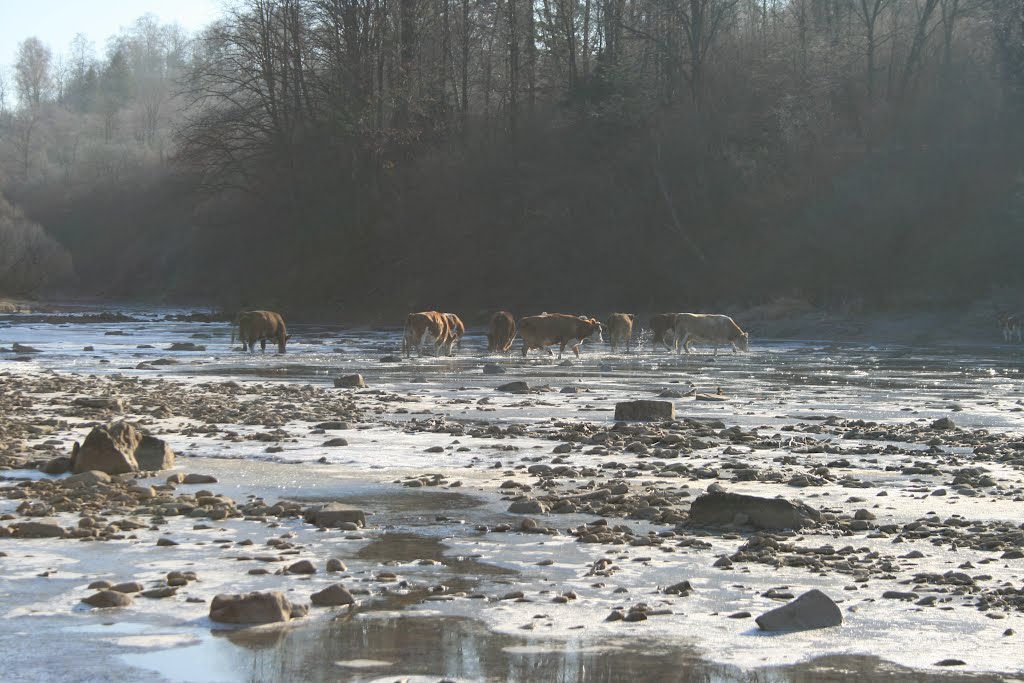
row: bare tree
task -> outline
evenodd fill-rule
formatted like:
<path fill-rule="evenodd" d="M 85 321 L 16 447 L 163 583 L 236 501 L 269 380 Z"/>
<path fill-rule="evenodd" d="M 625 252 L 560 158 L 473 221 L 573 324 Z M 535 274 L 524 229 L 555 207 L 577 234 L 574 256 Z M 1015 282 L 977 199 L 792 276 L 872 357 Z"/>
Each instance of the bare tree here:
<path fill-rule="evenodd" d="M 870 101 L 874 98 L 875 88 L 877 50 L 879 42 L 877 31 L 879 18 L 892 0 L 856 0 L 855 9 L 858 18 L 861 22 L 864 33 L 865 43 L 866 69 L 866 80 L 867 96 Z"/>
<path fill-rule="evenodd" d="M 52 55 L 50 50 L 36 37 L 31 37 L 26 39 L 19 44 L 15 66 L 15 83 L 21 105 L 28 108 L 37 109 L 48 94 L 51 87 L 51 71 Z"/>

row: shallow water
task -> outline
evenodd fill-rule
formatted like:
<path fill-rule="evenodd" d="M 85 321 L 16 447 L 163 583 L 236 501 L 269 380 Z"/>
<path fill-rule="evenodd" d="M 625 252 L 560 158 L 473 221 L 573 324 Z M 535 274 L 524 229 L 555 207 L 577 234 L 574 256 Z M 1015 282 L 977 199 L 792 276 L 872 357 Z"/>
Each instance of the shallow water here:
<path fill-rule="evenodd" d="M 814 422 L 830 415 L 892 423 L 951 417 L 960 426 L 1019 432 L 1024 428 L 1023 354 L 1017 345 L 915 347 L 823 341 L 753 340 L 751 353 L 672 355 L 665 353 L 610 354 L 607 344 L 583 344 L 582 357 L 566 367 L 547 355 L 487 355 L 482 330 L 471 330 L 455 358 L 417 357 L 381 364 L 381 356 L 400 353 L 400 330 L 292 325 L 288 354 L 245 354 L 232 347 L 228 324 L 167 322 L 161 316 L 179 311 L 140 308 L 129 312 L 147 323 L 52 324 L 0 315 L 0 348 L 16 342 L 40 349 L 25 364 L 0 351 L 0 372 L 47 371 L 176 379 L 186 383 L 235 381 L 330 386 L 333 376 L 362 373 L 370 389 L 409 400 L 384 402 L 373 427 L 343 431 L 349 448 L 323 449 L 324 435 L 295 436 L 272 454 L 260 442 L 227 443 L 195 436 L 173 443 L 183 460 L 219 476 L 218 491 L 236 497 L 249 494 L 309 501 L 342 499 L 367 511 L 382 536 L 360 540 L 324 539 L 295 527 L 306 543 L 325 551 L 343 547 L 348 564 L 365 573 L 387 560 L 420 582 L 441 581 L 461 591 L 576 589 L 589 605 L 564 607 L 555 619 L 551 604 L 512 606 L 476 620 L 476 600 L 424 603 L 409 610 L 420 594 L 395 595 L 352 616 L 315 620 L 281 629 L 211 630 L 201 606 L 183 621 L 150 608 L 139 622 L 103 626 L 103 617 L 77 612 L 68 617 L 60 592 L 28 578 L 52 563 L 84 577 L 107 566 L 101 549 L 91 545 L 72 559 L 43 553 L 19 560 L 20 574 L 0 582 L 0 604 L 16 605 L 0 644 L 14 648 L 31 631 L 77 641 L 68 652 L 82 658 L 94 648 L 100 661 L 75 673 L 37 658 L 13 671 L 11 680 L 103 680 L 103 661 L 129 678 L 183 681 L 313 680 L 486 680 L 617 681 L 641 675 L 653 680 L 757 681 L 850 680 L 926 680 L 951 674 L 936 669 L 910 671 L 857 652 L 869 651 L 919 668 L 934 663 L 937 638 L 984 658 L 968 662 L 972 670 L 1024 671 L 1018 645 L 996 637 L 975 612 L 952 624 L 937 612 L 923 619 L 865 600 L 841 638 L 791 636 L 784 646 L 716 613 L 740 608 L 760 588 L 793 580 L 755 566 L 740 587 L 719 584 L 717 571 L 676 556 L 623 564 L 622 580 L 644 596 L 684 575 L 702 589 L 672 620 L 646 622 L 633 631 L 590 624 L 614 605 L 578 576 L 605 548 L 582 548 L 569 540 L 475 533 L 462 516 L 484 525 L 508 520 L 496 498 L 446 489 L 427 491 L 393 486 L 393 480 L 435 470 L 492 489 L 504 470 L 539 448 L 537 439 L 502 438 L 458 452 L 455 437 L 402 430 L 405 421 L 437 418 L 542 424 L 551 418 L 610 422 L 615 400 L 656 397 L 664 389 L 724 393 L 731 400 L 719 403 L 674 399 L 679 415 L 775 429 L 797 421 Z M 918 500 L 878 467 L 865 471 L 899 496 L 896 514 L 908 519 L 946 506 L 976 518 L 1015 519 L 1020 505 L 986 500 Z M 522 396 L 495 392 L 497 385 L 517 379 L 556 390 Z M 930 561 L 954 566 L 975 553 L 945 554 L 939 549 Z M 206 344 L 204 351 L 168 352 L 171 342 Z M 236 588 L 230 577 L 210 575 L 207 584 Z M 484 363 L 499 363 L 506 375 L 482 375 Z M 201 564 L 212 550 L 203 545 L 187 557 Z M 535 563 L 551 556 L 558 560 L 539 575 Z M 851 491 L 824 489 L 810 495 L 848 496 Z M 1015 567 L 1001 570 L 1008 581 L 1021 582 Z M 134 548 L 125 555 L 143 563 L 146 550 Z M 826 588 L 828 580 L 811 576 L 800 581 Z M 735 491 L 761 493 L 757 484 L 733 486 Z M 578 524 L 584 519 L 562 515 L 559 526 Z M 846 653 L 800 664 L 820 652 Z M 173 359 L 174 365 L 138 366 L 158 359 Z M 713 539 L 716 553 L 736 546 Z M 425 452 L 432 445 L 444 445 L 443 455 Z M 415 561 L 428 559 L 441 564 L 419 568 Z M 519 451 L 487 450 L 497 444 Z M 1000 626 L 1021 624 L 1015 615 Z M 903 644 L 915 652 L 901 657 Z M 535 621 L 536 632 L 521 631 Z"/>

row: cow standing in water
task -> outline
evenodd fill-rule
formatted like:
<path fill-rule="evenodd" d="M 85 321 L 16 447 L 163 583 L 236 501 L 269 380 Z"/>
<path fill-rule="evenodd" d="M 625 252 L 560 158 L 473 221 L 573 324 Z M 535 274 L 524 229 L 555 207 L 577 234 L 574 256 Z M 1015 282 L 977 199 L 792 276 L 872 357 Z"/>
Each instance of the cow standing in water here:
<path fill-rule="evenodd" d="M 592 318 L 562 314 L 544 314 L 542 315 L 525 317 L 519 321 L 518 329 L 523 341 L 522 353 L 524 358 L 531 349 L 543 349 L 554 344 L 560 344 L 559 357 L 560 359 L 567 345 L 571 347 L 577 358 L 579 357 L 579 346 L 584 340 L 596 337 L 596 341 L 602 341 L 600 322 Z"/>
<path fill-rule="evenodd" d="M 260 342 L 261 350 L 265 352 L 267 339 L 277 341 L 279 353 L 284 354 L 286 350 L 286 343 L 290 336 L 287 332 L 285 324 L 281 315 L 273 311 L 257 310 L 240 313 L 236 320 L 239 338 L 243 346 L 243 350 L 254 351 L 256 341 Z M 234 344 L 235 331 L 233 326 L 231 343 Z"/>
<path fill-rule="evenodd" d="M 442 348 L 445 355 L 452 355 L 452 347 L 458 339 L 458 327 L 453 331 L 453 321 L 449 316 L 458 321 L 457 325 L 461 326 L 461 320 L 456 316 L 435 311 L 426 311 L 409 314 L 406 319 L 403 336 L 403 349 L 407 357 L 411 357 L 412 348 L 416 346 L 422 357 L 422 343 L 427 342 L 433 344 L 435 355 L 442 355 Z M 464 325 L 460 328 L 464 331 Z"/>
<path fill-rule="evenodd" d="M 713 344 L 715 356 L 720 344 L 731 344 L 734 352 L 739 351 L 748 351 L 749 335 L 741 330 L 737 324 L 728 316 L 717 314 L 703 314 L 681 313 L 676 315 L 674 331 L 678 354 L 680 346 L 687 353 L 691 353 L 691 345 L 696 342 L 700 342 Z"/>
<path fill-rule="evenodd" d="M 461 351 L 461 339 L 465 333 L 465 326 L 462 320 L 455 313 L 444 313 L 442 314 L 448 322 L 450 336 L 454 337 L 454 343 Z M 452 355 L 450 351 L 448 355 Z"/>
<path fill-rule="evenodd" d="M 502 310 L 495 313 L 491 318 L 487 335 L 488 341 L 488 352 L 491 353 L 499 352 L 503 353 L 508 352 L 512 345 L 516 335 L 517 329 L 514 317 L 507 311 Z"/>
<path fill-rule="evenodd" d="M 1021 342 L 1024 335 L 1024 313 L 1008 314 L 1010 313 L 998 313 L 997 318 L 1003 334 L 1004 341 L 1011 342 L 1015 337 L 1017 342 Z"/>
<path fill-rule="evenodd" d="M 627 354 L 630 349 L 630 344 L 635 316 L 633 314 L 617 313 L 613 313 L 608 319 L 606 324 L 613 353 L 617 352 L 618 346 L 624 342 Z"/>
<path fill-rule="evenodd" d="M 674 327 L 677 313 L 663 313 L 655 315 L 651 318 L 649 325 L 652 332 L 652 350 L 656 351 L 660 343 L 670 352 L 677 349 Z"/>

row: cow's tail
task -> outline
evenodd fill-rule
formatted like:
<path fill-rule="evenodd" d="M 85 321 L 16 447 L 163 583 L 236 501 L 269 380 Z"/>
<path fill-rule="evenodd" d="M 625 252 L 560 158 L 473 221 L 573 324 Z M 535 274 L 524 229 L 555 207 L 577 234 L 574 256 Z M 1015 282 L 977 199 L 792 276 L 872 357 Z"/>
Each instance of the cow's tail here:
<path fill-rule="evenodd" d="M 404 355 L 407 354 L 408 342 L 409 316 L 407 316 L 403 327 L 402 344 L 402 349 L 401 353 Z"/>

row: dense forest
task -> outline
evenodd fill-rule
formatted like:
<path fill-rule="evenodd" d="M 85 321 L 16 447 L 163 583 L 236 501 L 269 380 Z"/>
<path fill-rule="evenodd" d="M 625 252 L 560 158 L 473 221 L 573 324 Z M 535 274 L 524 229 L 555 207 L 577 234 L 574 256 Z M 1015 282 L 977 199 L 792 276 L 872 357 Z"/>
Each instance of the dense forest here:
<path fill-rule="evenodd" d="M 1024 284 L 1024 0 L 234 0 L 220 19 L 195 36 L 146 16 L 110 39 L 100 54 L 81 36 L 63 51 L 26 36 L 0 87 L 0 293 L 56 288 L 80 294 L 245 305 L 330 307 L 348 314 L 417 308 L 676 309 L 755 304 L 783 295 L 819 304 L 903 308 L 964 303 Z"/>

